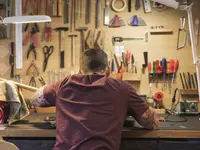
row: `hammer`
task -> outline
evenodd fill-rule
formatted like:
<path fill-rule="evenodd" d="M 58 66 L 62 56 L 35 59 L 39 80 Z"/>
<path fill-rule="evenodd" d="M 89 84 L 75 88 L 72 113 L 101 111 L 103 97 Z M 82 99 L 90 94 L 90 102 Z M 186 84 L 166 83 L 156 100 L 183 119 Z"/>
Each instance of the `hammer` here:
<path fill-rule="evenodd" d="M 64 39 L 64 33 L 63 32 L 68 31 L 68 27 L 59 27 L 54 29 L 59 32 L 59 43 L 60 57 L 60 68 L 64 68 L 64 63 L 65 65 L 64 60 L 64 54 L 65 56 L 64 52 L 64 48 L 62 46 L 62 42 Z M 62 33 L 63 33 L 63 37 L 62 38 Z"/>
<path fill-rule="evenodd" d="M 86 27 L 78 27 L 80 28 L 76 28 L 75 31 L 79 31 L 80 33 L 80 51 L 83 52 L 84 52 L 85 48 L 85 44 L 84 35 L 84 31 L 87 31 L 88 28 Z"/>
<path fill-rule="evenodd" d="M 76 56 L 75 49 L 75 42 L 74 38 L 78 36 L 79 35 L 73 34 L 71 34 L 67 36 L 71 37 L 71 65 L 72 67 L 75 66 L 75 60 Z"/>

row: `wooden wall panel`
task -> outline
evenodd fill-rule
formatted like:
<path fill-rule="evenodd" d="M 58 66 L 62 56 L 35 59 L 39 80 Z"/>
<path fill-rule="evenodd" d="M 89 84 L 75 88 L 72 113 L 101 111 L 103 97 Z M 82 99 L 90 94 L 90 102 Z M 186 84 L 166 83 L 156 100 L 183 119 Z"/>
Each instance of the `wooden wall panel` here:
<path fill-rule="evenodd" d="M 112 35 L 113 36 L 131 37 L 144 36 L 145 32 L 149 30 L 151 26 L 158 25 L 163 25 L 167 28 L 172 28 L 174 33 L 171 35 L 149 35 L 149 41 L 147 44 L 143 41 L 126 41 L 122 43 L 118 43 L 115 45 L 121 45 L 125 46 L 126 50 L 131 50 L 136 57 L 136 61 L 141 62 L 140 57 L 139 56 L 145 51 L 147 51 L 149 55 L 149 61 L 160 59 L 160 60 L 164 57 L 167 59 L 178 59 L 180 63 L 179 72 L 194 72 L 195 70 L 192 59 L 192 53 L 191 48 L 188 41 L 186 48 L 176 51 L 177 35 L 180 24 L 179 18 L 183 15 L 187 16 L 186 12 L 183 12 L 169 8 L 165 11 L 159 12 L 153 9 L 152 13 L 145 14 L 142 6 L 139 11 L 135 11 L 134 6 L 135 0 L 133 0 L 132 7 L 132 11 L 130 14 L 127 9 L 124 12 L 118 13 L 115 12 L 110 9 L 110 19 L 116 14 L 123 18 L 125 22 L 134 15 L 137 15 L 141 17 L 146 21 L 147 25 L 146 27 L 131 27 L 127 25 L 125 27 L 117 28 L 109 28 L 103 25 L 103 9 L 102 9 L 102 18 L 101 27 L 95 31 L 104 30 L 106 34 L 105 41 L 105 50 L 109 56 L 109 59 L 111 59 L 110 55 L 114 53 L 114 48 L 111 42 Z M 40 74 L 45 80 L 48 84 L 49 80 L 49 70 L 60 70 L 59 65 L 58 33 L 55 31 L 53 31 L 53 41 L 48 43 L 42 42 L 40 41 L 39 47 L 37 49 L 37 59 L 35 62 L 39 68 Z M 71 39 L 67 36 L 71 33 L 69 31 L 65 33 L 65 67 L 63 70 L 66 74 L 70 73 L 72 69 L 70 66 L 71 44 Z M 54 45 L 54 54 L 50 57 L 46 72 L 44 74 L 42 71 L 43 57 L 42 47 L 46 45 Z M 142 74 L 142 78 L 141 83 L 131 83 L 136 89 L 139 94 L 148 94 L 149 86 L 147 70 L 145 74 Z M 23 64 L 24 66 L 22 70 L 16 70 L 16 73 L 21 75 L 24 84 L 28 84 L 30 79 L 31 78 L 25 75 L 26 70 L 32 59 L 27 60 L 26 57 L 27 50 L 27 46 L 23 47 L 24 60 Z M 52 17 L 52 28 L 70 26 L 63 24 L 63 17 Z M 95 25 L 95 0 L 92 1 L 91 20 L 91 24 L 86 26 L 90 29 L 94 29 Z M 165 93 L 164 105 L 167 109 L 171 104 L 172 94 L 169 94 L 168 90 L 164 91 L 164 95 Z M 77 56 L 76 63 L 78 69 L 79 67 L 79 59 L 78 59 L 80 51 L 80 37 L 76 37 L 76 50 Z M 196 0 L 194 6 L 194 18 L 200 17 L 198 10 L 200 5 L 200 1 Z M 77 27 L 85 26 L 85 11 L 82 19 L 77 21 Z M 173 88 L 182 88 L 180 82 L 179 75 Z M 153 93 L 161 91 L 160 84 L 157 90 L 153 84 Z M 28 98 L 32 93 L 28 92 L 24 92 L 24 95 Z M 39 23 L 40 30 L 44 29 L 43 28 L 45 23 Z M 12 26 L 13 35 L 11 40 L 14 40 L 14 26 Z M 44 14 L 44 5 L 43 3 L 41 14 Z M 105 6 L 105 2 L 101 0 L 102 4 L 102 8 Z M 41 33 L 37 35 L 40 40 L 41 37 Z M 37 79 L 37 85 L 39 88 L 40 84 Z M 85 10 L 85 0 L 83 0 L 84 7 Z M 79 35 L 79 32 L 72 32 L 75 33 Z M 25 36 L 27 33 L 22 34 Z M 8 74 L 4 77 L 7 78 Z M 33 5 L 29 5 L 30 8 Z M 199 52 L 199 46 L 198 49 Z"/>

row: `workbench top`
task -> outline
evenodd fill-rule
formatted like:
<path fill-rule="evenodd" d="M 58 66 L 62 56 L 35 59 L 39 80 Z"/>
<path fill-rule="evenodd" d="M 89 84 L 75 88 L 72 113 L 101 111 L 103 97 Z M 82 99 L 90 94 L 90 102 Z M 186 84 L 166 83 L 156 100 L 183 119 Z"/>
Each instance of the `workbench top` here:
<path fill-rule="evenodd" d="M 158 130 L 151 131 L 143 129 L 140 125 L 136 123 L 135 127 L 131 128 L 124 128 L 122 132 L 122 138 L 200 138 L 200 125 L 199 116 L 186 116 L 187 122 L 161 122 Z M 56 132 L 55 129 L 48 129 L 47 126 L 44 121 L 44 118 L 48 116 L 55 116 L 55 114 L 43 113 L 36 113 L 30 115 L 23 120 L 20 121 L 10 126 L 0 125 L 0 136 L 5 137 L 55 137 Z M 180 121 L 183 119 L 176 116 L 170 116 L 168 119 L 173 120 Z"/>

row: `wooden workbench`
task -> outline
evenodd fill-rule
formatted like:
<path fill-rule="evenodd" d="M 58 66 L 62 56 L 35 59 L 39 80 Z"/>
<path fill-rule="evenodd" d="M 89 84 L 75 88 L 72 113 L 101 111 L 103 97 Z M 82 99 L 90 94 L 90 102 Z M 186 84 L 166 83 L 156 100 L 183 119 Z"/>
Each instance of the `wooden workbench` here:
<path fill-rule="evenodd" d="M 183 122 L 178 123 L 172 122 L 161 122 L 158 130 L 151 131 L 143 129 L 141 126 L 136 123 L 136 127 L 129 129 L 131 128 L 124 128 L 122 132 L 122 138 L 200 138 L 200 124 L 199 117 L 197 116 L 191 116 L 189 117 L 185 117 L 189 120 L 186 122 L 181 123 Z M 48 129 L 47 125 L 45 125 L 44 118 L 48 116 L 53 116 L 56 114 L 41 113 L 43 114 L 32 114 L 23 120 L 16 123 L 10 126 L 0 126 L 0 136 L 5 137 L 55 137 L 56 132 L 55 129 Z M 174 120 L 180 119 L 180 118 L 171 117 Z"/>
<path fill-rule="evenodd" d="M 160 126 L 158 130 L 150 131 L 144 129 L 136 123 L 136 127 L 130 129 L 126 128 L 123 129 L 122 134 L 121 146 L 120 150 L 128 150 L 132 149 L 147 150 L 145 149 L 154 150 L 177 150 L 177 148 L 183 150 L 191 150 L 200 149 L 200 141 L 198 141 L 200 138 L 200 122 L 198 116 L 192 116 L 186 117 L 188 121 L 180 123 L 182 122 L 177 123 L 173 122 L 164 122 L 160 123 Z M 18 146 L 22 150 L 48 150 L 52 149 L 52 148 L 55 143 L 55 137 L 56 133 L 55 129 L 50 129 L 45 125 L 44 118 L 48 116 L 54 116 L 55 114 L 44 113 L 40 114 L 32 114 L 23 120 L 16 123 L 10 126 L 0 126 L 0 135 L 6 140 L 13 143 Z M 180 118 L 171 116 L 173 117 L 168 118 L 171 120 L 180 120 Z M 197 139 L 194 143 L 193 139 Z"/>

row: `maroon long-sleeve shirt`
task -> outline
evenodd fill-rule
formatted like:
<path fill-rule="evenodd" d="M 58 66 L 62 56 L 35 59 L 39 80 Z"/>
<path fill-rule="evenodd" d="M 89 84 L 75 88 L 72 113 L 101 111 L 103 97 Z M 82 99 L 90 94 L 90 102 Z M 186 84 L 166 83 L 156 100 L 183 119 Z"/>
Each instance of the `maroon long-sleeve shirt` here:
<path fill-rule="evenodd" d="M 56 143 L 53 150 L 118 150 L 120 145 L 120 140 L 123 126 L 126 116 L 128 108 L 130 108 L 133 117 L 141 116 L 149 107 L 136 93 L 134 89 L 130 85 L 125 82 L 120 80 L 116 80 L 109 77 L 97 74 L 91 75 L 74 75 L 66 78 L 62 81 L 58 82 L 54 85 L 43 87 L 43 94 L 33 102 L 38 106 L 56 106 Z"/>

